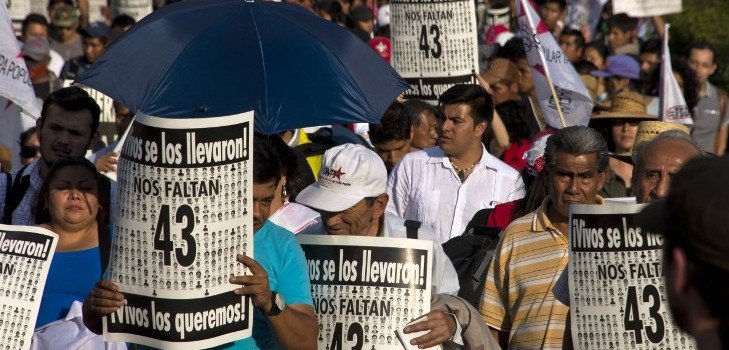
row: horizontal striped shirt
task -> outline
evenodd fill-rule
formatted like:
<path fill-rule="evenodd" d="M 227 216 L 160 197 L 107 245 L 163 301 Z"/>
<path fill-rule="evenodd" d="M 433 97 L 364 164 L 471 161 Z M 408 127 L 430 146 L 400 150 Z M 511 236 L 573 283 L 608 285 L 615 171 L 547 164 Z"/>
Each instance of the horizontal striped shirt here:
<path fill-rule="evenodd" d="M 508 349 L 562 349 L 569 308 L 554 297 L 552 290 L 556 282 L 568 263 L 568 237 L 556 229 L 548 219 L 546 211 L 550 201 L 547 197 L 538 210 L 514 221 L 505 229 L 489 268 L 482 298 L 480 310 L 484 320 L 490 327 L 510 334 Z M 602 204 L 602 199 L 598 197 L 598 203 Z"/>

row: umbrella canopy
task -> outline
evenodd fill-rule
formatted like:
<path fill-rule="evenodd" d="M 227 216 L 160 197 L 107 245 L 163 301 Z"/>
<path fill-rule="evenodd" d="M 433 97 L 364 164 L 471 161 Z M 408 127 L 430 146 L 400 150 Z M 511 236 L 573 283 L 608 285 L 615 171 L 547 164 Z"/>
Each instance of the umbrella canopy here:
<path fill-rule="evenodd" d="M 147 16 L 111 45 L 102 57 L 75 82 L 94 88 L 121 102 L 135 112 L 140 111 L 153 116 L 173 118 L 196 118 L 229 115 L 251 110 L 255 112 L 255 131 L 270 133 L 306 126 L 354 122 L 377 122 L 390 104 L 409 85 L 366 44 L 344 28 L 324 20 L 296 5 L 272 2 L 249 2 L 241 0 L 190 0 L 169 5 Z"/>

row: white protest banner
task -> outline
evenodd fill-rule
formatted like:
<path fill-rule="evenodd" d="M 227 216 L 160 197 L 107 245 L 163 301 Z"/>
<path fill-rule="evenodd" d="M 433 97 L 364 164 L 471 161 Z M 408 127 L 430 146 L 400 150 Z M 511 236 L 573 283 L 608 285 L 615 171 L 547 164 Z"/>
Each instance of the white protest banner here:
<path fill-rule="evenodd" d="M 22 53 L 14 32 L 7 7 L 3 3 L 0 7 L 0 42 L 0 96 L 5 97 L 16 104 L 28 114 L 37 119 L 40 115 L 40 109 L 32 85 L 31 79 Z"/>
<path fill-rule="evenodd" d="M 58 237 L 55 233 L 39 227 L 0 225 L 0 344 L 4 345 L 3 349 L 30 349 L 33 334 L 47 277 L 56 247 Z"/>
<path fill-rule="evenodd" d="M 478 56 L 477 27 L 474 2 L 466 0 L 392 0 L 390 4 L 391 10 L 392 66 L 409 84 L 411 88 L 404 93 L 406 98 L 417 98 L 433 102 L 437 101 L 440 95 L 453 85 L 463 83 L 475 83 L 472 74 L 472 70 L 478 70 Z"/>
<path fill-rule="evenodd" d="M 142 18 L 151 13 L 153 9 L 152 4 L 152 0 L 111 0 L 111 4 L 112 10 L 115 16 L 125 14 L 133 18 L 137 21 L 141 20 Z"/>
<path fill-rule="evenodd" d="M 520 0 L 516 2 L 517 6 L 519 29 L 518 36 L 522 38 L 529 65 L 531 70 L 538 101 L 548 125 L 557 129 L 569 126 L 588 125 L 594 104 L 584 84 L 574 68 L 532 6 L 529 0 Z M 558 104 L 554 102 L 557 98 L 559 100 Z"/>
<path fill-rule="evenodd" d="M 682 12 L 682 0 L 613 0 L 613 14 L 625 13 L 632 17 L 647 17 L 664 15 Z"/>
<path fill-rule="evenodd" d="M 318 350 L 362 349 L 403 350 L 396 331 L 412 320 L 430 312 L 430 292 L 433 257 L 433 243 L 429 241 L 398 238 L 314 235 L 298 235 L 297 238 L 306 256 L 312 289 L 312 296 L 320 327 L 318 343 Z"/>
<path fill-rule="evenodd" d="M 3 3 L 7 4 L 8 11 L 12 22 L 14 31 L 17 36 L 20 36 L 22 23 L 29 13 L 36 13 L 47 17 L 47 13 L 46 6 L 49 2 L 45 0 L 3 0 Z"/>
<path fill-rule="evenodd" d="M 100 138 L 103 143 L 108 145 L 122 135 L 117 135 L 117 130 L 115 120 L 115 113 L 113 109 L 113 99 L 94 89 L 80 84 L 75 85 L 87 92 L 97 103 L 101 110 L 99 128 Z M 63 80 L 63 87 L 67 87 L 73 85 L 73 80 Z"/>
<path fill-rule="evenodd" d="M 666 295 L 662 256 L 662 236 L 648 232 L 635 224 L 635 217 L 644 205 L 635 204 L 618 205 L 571 205 L 570 210 L 570 239 L 569 282 L 572 340 L 575 349 L 657 349 L 678 348 L 687 350 L 696 348 L 692 338 L 680 331 L 675 324 L 670 313 Z"/>
<path fill-rule="evenodd" d="M 663 121 L 683 124 L 688 125 L 693 125 L 693 121 L 682 92 L 673 73 L 670 50 L 668 45 L 670 24 L 666 23 L 665 28 L 662 51 L 662 57 L 660 77 L 660 94 L 659 115 Z"/>
<path fill-rule="evenodd" d="M 165 349 L 207 348 L 252 336 L 253 307 L 249 297 L 236 296 L 233 292 L 235 285 L 228 283 L 229 275 L 244 275 L 244 266 L 235 260 L 238 253 L 252 256 L 253 247 L 252 192 L 252 170 L 253 112 L 231 116 L 196 119 L 166 119 L 137 114 L 122 149 L 117 169 L 119 196 L 108 277 L 124 291 L 128 303 L 104 319 L 104 340 L 129 342 Z"/>

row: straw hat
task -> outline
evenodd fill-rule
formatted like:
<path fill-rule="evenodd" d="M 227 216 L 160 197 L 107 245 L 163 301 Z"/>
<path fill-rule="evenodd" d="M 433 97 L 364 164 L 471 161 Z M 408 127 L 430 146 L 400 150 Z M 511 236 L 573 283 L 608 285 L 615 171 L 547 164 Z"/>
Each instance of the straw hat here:
<path fill-rule="evenodd" d="M 657 119 L 657 116 L 646 113 L 646 106 L 642 95 L 638 93 L 629 91 L 619 92 L 612 101 L 610 111 L 601 113 L 592 117 L 591 120 L 612 119 Z"/>
<path fill-rule="evenodd" d="M 634 149 L 641 143 L 650 141 L 654 139 L 662 133 L 670 130 L 674 130 L 682 132 L 689 136 L 690 134 L 690 130 L 687 126 L 680 124 L 661 121 L 644 121 L 639 123 L 634 145 Z"/>

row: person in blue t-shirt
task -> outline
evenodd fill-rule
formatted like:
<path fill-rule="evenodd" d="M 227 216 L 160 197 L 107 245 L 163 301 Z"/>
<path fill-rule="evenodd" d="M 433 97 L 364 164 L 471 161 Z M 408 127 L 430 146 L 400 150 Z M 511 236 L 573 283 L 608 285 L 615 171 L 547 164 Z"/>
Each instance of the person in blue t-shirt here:
<path fill-rule="evenodd" d="M 270 205 L 282 173 L 281 164 L 267 136 L 256 134 L 254 140 L 253 202 L 254 252 L 255 259 L 239 254 L 236 259 L 251 271 L 251 275 L 230 277 L 230 282 L 241 286 L 233 291 L 236 295 L 250 295 L 257 310 L 254 315 L 253 336 L 214 348 L 217 349 L 315 349 L 317 345 L 318 325 L 310 292 L 310 286 L 305 258 L 302 250 L 291 232 L 268 221 L 270 213 Z M 124 304 L 124 296 L 115 284 L 107 280 L 97 282 L 83 306 L 83 316 L 85 325 L 95 333 L 101 334 L 102 317 L 112 313 Z"/>
<path fill-rule="evenodd" d="M 39 226 L 58 234 L 59 238 L 55 254 L 52 260 L 42 297 L 38 317 L 36 323 L 36 328 L 66 317 L 74 301 L 83 301 L 88 291 L 100 277 L 103 269 L 100 254 L 101 235 L 108 235 L 108 228 L 98 220 L 99 208 L 99 175 L 92 163 L 83 158 L 63 158 L 53 163 L 39 192 L 35 215 Z"/>

